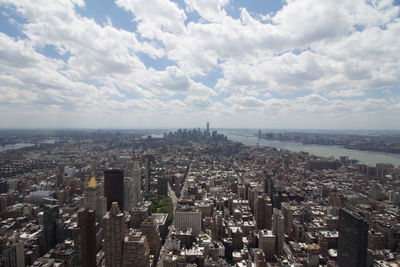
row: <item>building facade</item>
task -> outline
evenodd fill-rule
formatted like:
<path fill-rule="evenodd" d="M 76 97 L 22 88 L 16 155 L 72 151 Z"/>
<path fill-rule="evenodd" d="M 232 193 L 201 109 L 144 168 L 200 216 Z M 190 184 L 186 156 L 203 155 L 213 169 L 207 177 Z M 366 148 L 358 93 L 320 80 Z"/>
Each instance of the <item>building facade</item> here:
<path fill-rule="evenodd" d="M 183 209 L 181 210 L 176 210 L 174 217 L 174 226 L 175 228 L 180 230 L 185 231 L 190 228 L 192 229 L 192 233 L 196 236 L 200 233 L 201 229 L 201 212 L 195 209 Z"/>
<path fill-rule="evenodd" d="M 105 265 L 112 267 L 118 267 L 122 266 L 122 260 L 123 246 L 125 235 L 125 226 L 124 217 L 119 208 L 117 202 L 113 202 L 111 206 L 110 211 L 105 214 L 104 219 L 104 232 L 105 234 L 103 248 L 105 255 Z"/>
<path fill-rule="evenodd" d="M 367 266 L 368 237 L 368 224 L 358 213 L 344 209 L 339 209 L 339 229 L 338 250 L 338 254 L 337 263 L 341 266 L 352 266 L 356 267 Z"/>
<path fill-rule="evenodd" d="M 95 211 L 87 209 L 80 209 L 78 212 L 78 225 L 80 230 L 81 250 L 81 263 L 82 267 L 96 267 L 96 230 L 95 226 L 96 220 Z"/>

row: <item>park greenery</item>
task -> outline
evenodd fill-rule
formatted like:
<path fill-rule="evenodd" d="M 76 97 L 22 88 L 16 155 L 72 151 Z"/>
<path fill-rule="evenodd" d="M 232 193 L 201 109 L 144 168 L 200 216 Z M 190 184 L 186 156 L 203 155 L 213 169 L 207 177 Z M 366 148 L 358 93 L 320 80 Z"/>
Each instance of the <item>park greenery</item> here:
<path fill-rule="evenodd" d="M 152 207 L 152 213 L 168 213 L 168 224 L 171 224 L 173 220 L 173 215 L 174 209 L 172 201 L 170 197 L 161 195 L 157 195 L 148 199 L 152 204 L 151 209 Z"/>

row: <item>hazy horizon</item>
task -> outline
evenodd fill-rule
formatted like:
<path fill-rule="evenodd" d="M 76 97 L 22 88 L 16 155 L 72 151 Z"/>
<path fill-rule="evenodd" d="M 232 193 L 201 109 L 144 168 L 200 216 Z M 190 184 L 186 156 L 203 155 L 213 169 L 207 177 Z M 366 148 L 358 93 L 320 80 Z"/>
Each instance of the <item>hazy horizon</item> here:
<path fill-rule="evenodd" d="M 341 133 L 345 134 L 356 133 L 365 133 L 396 134 L 400 134 L 400 130 L 396 129 L 329 129 L 295 128 L 231 128 L 211 127 L 210 125 L 210 130 L 225 131 L 250 131 L 256 133 L 260 130 L 264 133 L 271 132 L 284 132 L 315 133 Z M 100 128 L 35 128 L 0 128 L 0 131 L 59 131 L 63 130 L 72 131 L 147 131 L 162 131 L 164 130 L 175 131 L 179 129 L 185 130 L 199 129 L 203 131 L 207 128 L 199 126 L 197 127 L 154 127 L 142 128 L 138 127 L 122 128 L 114 127 L 116 128 L 106 128 L 108 127 Z"/>

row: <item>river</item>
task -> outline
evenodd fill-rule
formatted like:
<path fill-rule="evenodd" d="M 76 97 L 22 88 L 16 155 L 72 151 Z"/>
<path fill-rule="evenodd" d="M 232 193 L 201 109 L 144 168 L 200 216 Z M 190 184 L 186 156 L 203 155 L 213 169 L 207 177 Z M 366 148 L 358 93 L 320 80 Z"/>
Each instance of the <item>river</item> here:
<path fill-rule="evenodd" d="M 8 144 L 4 146 L 1 146 L 0 144 L 0 152 L 1 152 L 13 149 L 20 149 L 22 148 L 34 146 L 34 144 L 32 143 L 17 143 L 15 144 Z M 40 140 L 39 145 L 40 143 L 45 144 L 53 144 L 58 140 L 54 139 L 49 139 L 41 141 Z"/>
<path fill-rule="evenodd" d="M 374 165 L 378 163 L 389 163 L 395 166 L 400 166 L 400 154 L 387 153 L 370 151 L 366 151 L 347 149 L 339 146 L 306 144 L 299 143 L 295 142 L 289 142 L 275 141 L 263 139 L 259 139 L 254 136 L 238 135 L 227 133 L 228 139 L 248 145 L 256 145 L 274 147 L 278 149 L 285 149 L 298 152 L 302 151 L 319 156 L 328 157 L 332 156 L 338 159 L 341 156 L 347 156 L 351 159 L 356 159 L 361 163 L 370 165 Z"/>
<path fill-rule="evenodd" d="M 12 149 L 21 149 L 21 148 L 33 146 L 35 144 L 29 143 L 18 143 L 14 144 L 10 144 L 3 146 L 0 145 L 0 152 L 6 151 Z"/>

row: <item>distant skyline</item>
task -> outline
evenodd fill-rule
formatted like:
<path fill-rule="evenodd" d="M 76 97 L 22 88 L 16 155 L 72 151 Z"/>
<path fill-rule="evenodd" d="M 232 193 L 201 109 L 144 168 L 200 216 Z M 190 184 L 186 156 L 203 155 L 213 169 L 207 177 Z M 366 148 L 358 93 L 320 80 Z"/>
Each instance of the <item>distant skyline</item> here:
<path fill-rule="evenodd" d="M 208 120 L 212 128 L 293 129 L 400 129 L 400 1 L 380 0 L 272 0 L 266 1 L 244 0 L 147 0 L 88 1 L 76 0 L 49 1 L 3 0 L 0 4 L 0 128 L 140 128 L 204 128 Z"/>

